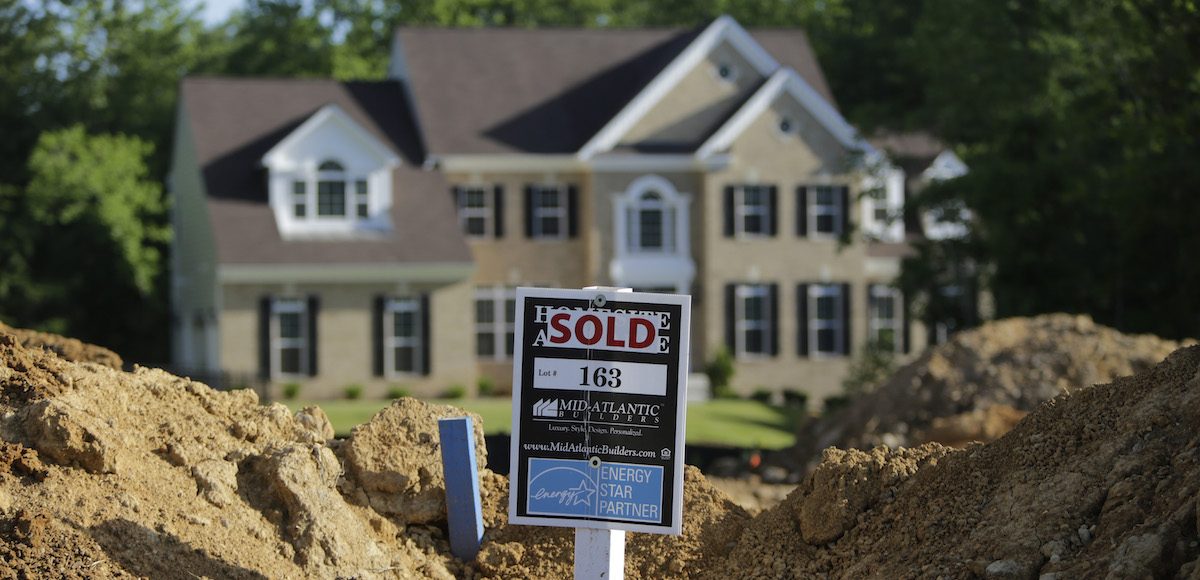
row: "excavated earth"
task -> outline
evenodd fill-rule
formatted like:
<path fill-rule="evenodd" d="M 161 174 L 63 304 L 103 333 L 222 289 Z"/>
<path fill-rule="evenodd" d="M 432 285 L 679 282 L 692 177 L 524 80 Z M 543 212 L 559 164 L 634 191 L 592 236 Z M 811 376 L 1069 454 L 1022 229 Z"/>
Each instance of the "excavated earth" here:
<path fill-rule="evenodd" d="M 481 468 L 486 533 L 480 555 L 467 563 L 448 554 L 436 419 L 463 414 L 456 409 L 401 398 L 343 440 L 333 439 L 328 419 L 315 407 L 293 414 L 280 405 L 263 406 L 249 391 L 220 392 L 158 370 L 138 368 L 128 374 L 98 362 L 69 360 L 52 350 L 0 332 L 0 577 L 299 578 L 571 578 L 573 553 L 571 530 L 506 525 L 507 480 Z M 1168 578 L 1200 580 L 1200 346 L 1179 350 L 1151 370 L 1087 389 L 1071 389 L 1040 406 L 997 441 L 958 450 L 931 443 L 913 449 L 827 450 L 817 468 L 780 504 L 752 518 L 693 468 L 686 470 L 684 535 L 677 537 L 629 534 L 626 573 L 629 578 Z M 485 462 L 480 421 L 475 417 L 480 466 Z"/>
<path fill-rule="evenodd" d="M 933 441 L 958 448 L 973 441 L 990 442 L 1007 432 L 1024 416 L 1052 397 L 1147 370 L 1180 347 L 1179 343 L 1148 335 L 1128 335 L 1093 322 L 1089 316 L 1051 314 L 1028 318 L 1013 318 L 988 323 L 977 328 L 955 334 L 947 343 L 931 349 L 845 409 L 799 426 L 796 447 L 769 459 L 798 472 L 809 472 L 821 458 L 826 447 L 867 450 L 882 444 L 895 449 Z"/>

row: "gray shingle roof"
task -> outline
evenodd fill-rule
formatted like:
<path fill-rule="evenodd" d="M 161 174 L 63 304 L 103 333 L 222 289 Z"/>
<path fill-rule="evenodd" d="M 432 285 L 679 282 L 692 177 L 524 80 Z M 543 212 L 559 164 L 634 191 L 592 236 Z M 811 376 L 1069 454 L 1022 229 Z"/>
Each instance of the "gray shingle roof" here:
<path fill-rule="evenodd" d="M 448 186 L 439 172 L 420 170 L 423 155 L 419 136 L 410 118 L 404 93 L 397 82 L 345 83 L 329 80 L 188 78 L 182 84 L 182 102 L 193 137 L 197 160 L 207 192 L 207 203 L 214 235 L 218 262 L 225 264 L 270 264 L 470 262 L 470 253 L 460 233 Z M 266 171 L 259 162 L 264 154 L 319 109 L 333 102 L 401 158 L 402 164 L 393 175 L 394 190 L 392 214 L 393 234 L 371 239 L 304 241 L 283 241 L 267 202 Z"/>
<path fill-rule="evenodd" d="M 401 45 L 422 131 L 431 154 L 492 154 L 519 153 L 567 154 L 576 152 L 694 40 L 702 29 L 628 29 L 400 28 L 395 37 Z M 822 95 L 834 102 L 804 33 L 794 29 L 750 30 L 753 37 L 784 66 L 793 68 Z"/>

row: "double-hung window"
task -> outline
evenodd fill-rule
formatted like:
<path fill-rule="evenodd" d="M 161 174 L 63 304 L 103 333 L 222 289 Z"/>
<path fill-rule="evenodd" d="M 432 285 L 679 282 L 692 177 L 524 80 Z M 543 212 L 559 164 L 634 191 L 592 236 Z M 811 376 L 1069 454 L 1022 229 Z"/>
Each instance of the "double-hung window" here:
<path fill-rule="evenodd" d="M 628 238 L 628 246 L 631 252 L 658 253 L 674 253 L 675 239 L 675 206 L 666 202 L 661 194 L 655 191 L 648 191 L 639 197 L 634 205 L 628 207 L 626 231 Z"/>
<path fill-rule="evenodd" d="M 889 351 L 898 351 L 900 346 L 900 294 L 898 289 L 884 285 L 877 284 L 869 286 L 869 315 L 868 322 L 870 339 L 883 349 Z"/>
<path fill-rule="evenodd" d="M 801 340 L 801 353 L 813 356 L 838 356 L 848 354 L 849 323 L 849 286 L 845 284 L 813 284 L 802 286 L 801 299 L 805 301 L 800 310 L 805 319 L 801 322 L 804 334 Z"/>
<path fill-rule="evenodd" d="M 321 163 L 318 168 L 317 179 L 317 217 L 334 217 L 341 218 L 346 215 L 346 180 L 344 167 L 336 161 L 328 160 Z"/>
<path fill-rule="evenodd" d="M 476 322 L 476 353 L 478 358 L 485 359 L 507 360 L 513 356 L 516 301 L 514 288 L 501 287 L 483 287 L 477 289 L 475 302 Z"/>
<path fill-rule="evenodd" d="M 426 347 L 422 324 L 421 299 L 415 298 L 391 298 L 385 301 L 384 316 L 384 331 L 385 335 L 384 354 L 385 364 L 390 374 L 423 373 L 423 351 Z"/>
<path fill-rule="evenodd" d="M 808 215 L 809 222 L 807 230 L 818 236 L 835 237 L 843 234 L 844 213 L 847 200 L 847 189 L 843 186 L 820 185 L 810 188 Z"/>
<path fill-rule="evenodd" d="M 306 301 L 301 299 L 273 299 L 271 303 L 270 332 L 271 360 L 271 376 L 277 378 L 297 377 L 308 375 L 308 353 L 310 346 L 308 311 Z"/>
<path fill-rule="evenodd" d="M 463 232 L 467 235 L 473 237 L 486 237 L 492 234 L 491 220 L 494 212 L 489 199 L 489 193 L 483 186 L 463 186 L 455 189 L 457 200 L 459 220 Z"/>
<path fill-rule="evenodd" d="M 538 238 L 562 238 L 567 236 L 568 196 L 565 187 L 557 186 L 536 185 L 530 186 L 531 204 L 530 219 L 531 237 Z"/>
<path fill-rule="evenodd" d="M 746 185 L 734 188 L 733 210 L 734 214 L 733 219 L 734 231 L 737 236 L 767 236 L 773 234 L 773 205 L 774 187 L 763 185 Z"/>
<path fill-rule="evenodd" d="M 775 337 L 774 326 L 776 306 L 771 284 L 740 284 L 733 287 L 732 297 L 733 331 L 733 349 L 738 357 L 768 356 L 775 353 Z"/>

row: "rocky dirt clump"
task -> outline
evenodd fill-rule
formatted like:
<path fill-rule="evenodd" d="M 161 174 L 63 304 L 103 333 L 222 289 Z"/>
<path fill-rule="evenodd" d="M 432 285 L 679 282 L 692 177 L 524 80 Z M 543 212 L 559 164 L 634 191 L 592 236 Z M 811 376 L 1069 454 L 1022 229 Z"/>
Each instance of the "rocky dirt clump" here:
<path fill-rule="evenodd" d="M 904 367 L 870 393 L 853 402 L 847 409 L 800 426 L 795 448 L 771 458 L 795 470 L 807 471 L 820 459 L 823 448 L 868 449 L 881 444 L 891 447 L 912 446 L 931 440 L 959 446 L 971 441 L 990 441 L 1006 432 L 1026 413 L 1055 396 L 1147 370 L 1181 345 L 1150 335 L 1127 335 L 1093 322 L 1089 317 L 1054 314 L 1028 318 L 1014 318 L 988 323 L 976 329 L 957 333 L 947 343 L 931 349 Z"/>
<path fill-rule="evenodd" d="M 38 347 L 50 350 L 63 359 L 76 362 L 90 362 L 110 367 L 116 369 L 121 369 L 123 362 L 120 356 L 108 349 L 83 342 L 79 340 L 48 333 L 9 327 L 0 321 L 0 333 L 10 334 L 25 347 L 30 348 Z"/>
<path fill-rule="evenodd" d="M 993 443 L 952 451 L 933 443 L 916 449 L 832 452 L 784 503 L 750 522 L 729 558 L 703 577 L 722 578 L 759 566 L 756 577 L 785 578 L 943 577 L 948 578 L 1200 578 L 1200 510 L 1200 346 L 1180 349 L 1155 368 L 1111 383 L 1060 395 L 1035 410 L 1006 435 Z"/>

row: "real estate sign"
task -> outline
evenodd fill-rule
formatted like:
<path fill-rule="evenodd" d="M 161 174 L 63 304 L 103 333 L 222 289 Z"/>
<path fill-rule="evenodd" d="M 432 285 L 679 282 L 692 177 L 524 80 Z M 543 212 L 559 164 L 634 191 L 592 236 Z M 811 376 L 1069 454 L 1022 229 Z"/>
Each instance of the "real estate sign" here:
<path fill-rule="evenodd" d="M 682 533 L 683 456 L 690 307 L 689 296 L 624 292 L 612 289 L 580 290 L 518 288 L 514 359 L 513 426 L 509 521 L 516 524 L 613 529 L 668 534 Z"/>

